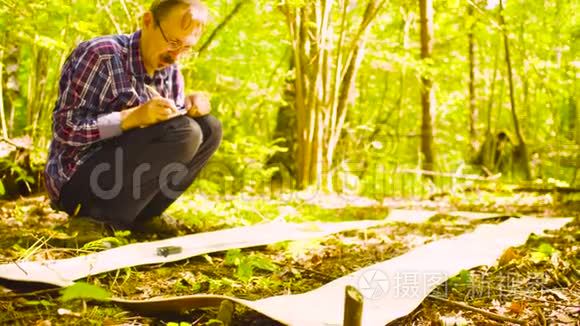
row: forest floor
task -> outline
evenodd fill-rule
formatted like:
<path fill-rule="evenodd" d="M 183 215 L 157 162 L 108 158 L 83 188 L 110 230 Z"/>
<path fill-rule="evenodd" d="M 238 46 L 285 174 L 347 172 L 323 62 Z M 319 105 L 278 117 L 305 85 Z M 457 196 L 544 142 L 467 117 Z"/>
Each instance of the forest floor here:
<path fill-rule="evenodd" d="M 258 223 L 278 219 L 294 222 L 315 221 L 339 221 L 386 218 L 391 208 L 435 209 L 445 211 L 479 211 L 538 216 L 572 216 L 573 221 L 561 229 L 541 236 L 532 235 L 524 245 L 507 250 L 496 265 L 463 271 L 440 286 L 410 315 L 395 321 L 390 325 L 502 325 L 507 323 L 471 309 L 477 308 L 532 325 L 579 325 L 580 305 L 580 199 L 546 194 L 504 192 L 439 196 L 436 201 L 386 199 L 382 202 L 364 198 L 334 195 L 318 195 L 315 200 L 287 200 L 253 197 L 210 198 L 193 194 L 183 196 L 171 209 L 170 213 L 201 232 Z M 368 265 L 395 257 L 423 244 L 468 232 L 481 223 L 494 223 L 439 214 L 420 224 L 396 222 L 364 231 L 350 231 L 307 241 L 285 242 L 267 246 L 210 254 L 169 264 L 135 267 L 89 277 L 85 282 L 104 288 L 114 296 L 133 299 L 202 293 L 230 295 L 252 300 L 283 294 L 306 292 Z M 84 243 L 68 227 L 66 214 L 52 210 L 45 196 L 39 195 L 0 203 L 0 264 L 16 261 L 67 258 L 141 240 L 127 232 L 119 232 L 112 238 Z M 119 325 L 194 325 L 219 324 L 212 320 L 218 312 L 214 309 L 198 309 L 179 316 L 144 317 L 109 304 L 96 305 L 79 299 L 64 301 L 58 290 L 44 290 L 31 293 L 19 293 L 0 286 L 0 324 L 37 325 Z M 237 307 L 232 325 L 280 325 L 255 312 Z M 457 302 L 465 304 L 469 308 L 457 306 Z"/>

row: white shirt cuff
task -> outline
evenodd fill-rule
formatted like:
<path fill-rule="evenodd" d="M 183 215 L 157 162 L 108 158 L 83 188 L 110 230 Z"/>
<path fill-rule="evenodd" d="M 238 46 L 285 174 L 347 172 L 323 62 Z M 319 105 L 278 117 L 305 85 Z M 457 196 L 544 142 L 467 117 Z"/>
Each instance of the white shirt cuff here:
<path fill-rule="evenodd" d="M 100 136 L 100 139 L 105 139 L 114 137 L 118 136 L 122 134 L 121 123 L 121 112 L 111 112 L 113 113 L 103 114 L 98 116 L 97 121 L 98 128 Z"/>

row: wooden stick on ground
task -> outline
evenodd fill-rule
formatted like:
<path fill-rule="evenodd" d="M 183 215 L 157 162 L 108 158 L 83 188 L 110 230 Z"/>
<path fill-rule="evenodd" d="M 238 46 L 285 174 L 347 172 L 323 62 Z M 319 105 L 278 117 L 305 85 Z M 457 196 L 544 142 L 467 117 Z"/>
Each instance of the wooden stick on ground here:
<path fill-rule="evenodd" d="M 508 322 L 517 324 L 522 325 L 526 325 L 528 322 L 490 312 L 489 311 L 474 307 L 464 303 L 450 300 L 439 297 L 433 295 L 429 295 L 428 298 L 438 301 L 464 309 L 476 312 L 481 314 L 489 318 L 497 321 Z"/>
<path fill-rule="evenodd" d="M 349 285 L 345 289 L 345 302 L 344 311 L 343 326 L 361 326 L 362 317 L 363 299 L 362 294 L 354 287 Z"/>
<path fill-rule="evenodd" d="M 231 324 L 232 318 L 234 311 L 234 305 L 231 301 L 227 300 L 223 300 L 220 305 L 219 311 L 217 317 L 218 321 L 219 319 L 223 324 L 223 326 L 228 326 Z"/>

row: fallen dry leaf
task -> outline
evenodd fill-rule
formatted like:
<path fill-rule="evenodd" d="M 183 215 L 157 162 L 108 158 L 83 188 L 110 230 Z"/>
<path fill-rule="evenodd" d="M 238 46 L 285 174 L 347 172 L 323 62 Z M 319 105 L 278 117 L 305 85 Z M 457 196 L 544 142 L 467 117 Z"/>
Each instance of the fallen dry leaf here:
<path fill-rule="evenodd" d="M 559 321 L 566 324 L 576 324 L 577 319 L 571 317 L 566 314 L 562 313 L 556 313 L 556 316 L 558 320 Z"/>
<path fill-rule="evenodd" d="M 503 266 L 507 264 L 513 260 L 519 258 L 520 256 L 516 250 L 512 247 L 506 249 L 500 258 L 498 262 L 499 266 Z"/>
<path fill-rule="evenodd" d="M 516 314 L 521 314 L 524 310 L 526 306 L 526 303 L 522 301 L 512 301 L 509 306 L 509 311 Z"/>
<path fill-rule="evenodd" d="M 39 320 L 33 325 L 38 326 L 50 326 L 52 325 L 50 321 L 51 320 Z"/>

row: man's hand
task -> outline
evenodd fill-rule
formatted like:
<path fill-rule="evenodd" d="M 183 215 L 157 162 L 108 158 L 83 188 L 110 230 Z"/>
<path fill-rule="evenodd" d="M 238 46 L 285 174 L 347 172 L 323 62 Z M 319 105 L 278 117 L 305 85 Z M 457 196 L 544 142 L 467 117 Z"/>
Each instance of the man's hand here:
<path fill-rule="evenodd" d="M 210 102 L 209 97 L 206 93 L 201 92 L 197 92 L 187 96 L 185 100 L 185 109 L 187 110 L 187 114 L 191 117 L 200 117 L 209 114 L 211 110 L 211 106 Z"/>
<path fill-rule="evenodd" d="M 156 97 L 139 106 L 121 111 L 121 130 L 127 130 L 138 127 L 146 127 L 169 119 L 180 114 L 175 106 L 174 102 L 168 99 L 160 97 Z"/>

